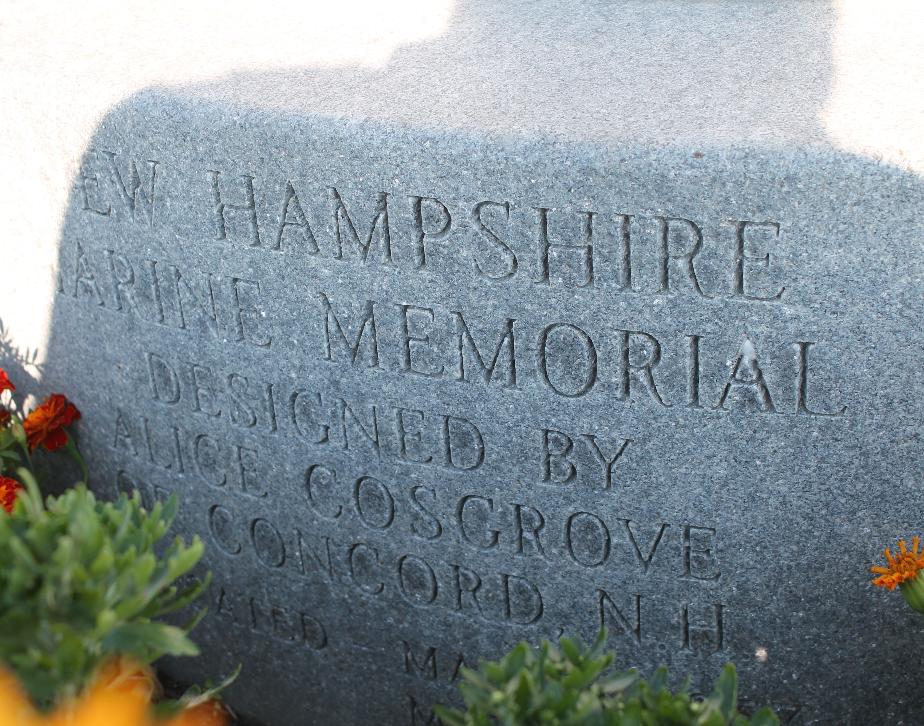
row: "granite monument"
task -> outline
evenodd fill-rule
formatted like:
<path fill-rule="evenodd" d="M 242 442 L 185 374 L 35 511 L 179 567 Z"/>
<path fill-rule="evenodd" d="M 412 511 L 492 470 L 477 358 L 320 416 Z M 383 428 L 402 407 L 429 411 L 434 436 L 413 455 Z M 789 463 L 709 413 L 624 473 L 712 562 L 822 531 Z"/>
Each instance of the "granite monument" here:
<path fill-rule="evenodd" d="M 868 722 L 922 711 L 917 674 L 899 665 L 924 634 L 921 624 L 868 586 L 867 568 L 880 548 L 922 524 L 921 347 L 924 184 L 914 169 L 841 148 L 822 130 L 820 105 L 837 72 L 827 51 L 837 18 L 827 5 L 564 3 L 458 4 L 444 34 L 400 51 L 384 68 L 291 68 L 141 89 L 105 113 L 79 157 L 59 235 L 44 386 L 67 392 L 85 414 L 79 434 L 101 492 L 139 489 L 148 502 L 175 492 L 182 501 L 179 531 L 202 536 L 215 580 L 197 637 L 206 656 L 167 665 L 178 679 L 214 678 L 244 664 L 228 700 L 241 714 L 265 723 L 433 724 L 432 704 L 454 700 L 460 669 L 522 640 L 593 635 L 605 625 L 620 663 L 648 670 L 662 663 L 706 689 L 726 661 L 737 663 L 746 702 L 774 707 L 785 723 Z"/>

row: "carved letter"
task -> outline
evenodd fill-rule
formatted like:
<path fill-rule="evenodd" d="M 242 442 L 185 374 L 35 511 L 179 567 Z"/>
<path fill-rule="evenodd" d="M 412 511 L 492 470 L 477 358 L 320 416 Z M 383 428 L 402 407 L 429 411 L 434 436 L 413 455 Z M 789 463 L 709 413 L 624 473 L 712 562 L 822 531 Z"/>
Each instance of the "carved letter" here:
<path fill-rule="evenodd" d="M 760 256 L 747 254 L 745 232 L 750 227 L 765 227 L 771 229 L 775 238 L 779 238 L 780 226 L 777 222 L 761 222 L 730 220 L 735 226 L 735 264 L 733 278 L 732 297 L 742 297 L 749 300 L 768 301 L 776 301 L 780 300 L 786 288 L 782 286 L 775 294 L 766 296 L 747 293 L 745 282 L 745 261 L 762 263 L 763 267 L 769 268 L 770 262 L 770 252 Z"/>
<path fill-rule="evenodd" d="M 483 434 L 474 423 L 464 418 L 444 414 L 442 426 L 444 461 L 445 466 L 458 470 L 471 471 L 479 468 L 485 462 L 486 450 Z M 459 452 L 467 449 L 472 453 L 469 461 L 462 461 Z"/>
<path fill-rule="evenodd" d="M 685 524 L 682 529 L 683 541 L 683 577 L 703 581 L 714 581 L 719 579 L 720 574 L 716 569 L 715 555 L 713 551 L 713 541 L 716 535 L 715 528 Z M 696 534 L 707 541 L 704 542 L 692 535 Z M 706 572 L 700 571 L 706 567 L 711 568 Z"/>
<path fill-rule="evenodd" d="M 147 354 L 149 379 L 154 400 L 168 404 L 175 404 L 179 402 L 181 393 L 179 378 L 172 366 L 163 358 L 155 353 L 151 352 Z"/>
<path fill-rule="evenodd" d="M 83 199 L 83 205 L 82 209 L 101 216 L 111 216 L 112 207 L 108 203 L 104 209 L 93 205 L 90 198 L 90 188 L 87 184 L 92 183 L 94 196 L 99 193 L 99 180 L 97 174 L 90 171 L 89 166 L 89 157 L 97 152 L 93 149 L 88 149 L 87 153 L 82 161 L 79 172 L 80 180 L 80 189 Z"/>
<path fill-rule="evenodd" d="M 760 404 L 763 411 L 772 413 L 776 410 L 759 364 L 756 348 L 749 339 L 745 338 L 740 348 L 738 355 L 732 363 L 731 372 L 715 407 L 717 409 L 725 409 L 725 402 L 732 388 L 743 389 L 752 393 Z"/>
<path fill-rule="evenodd" d="M 293 185 L 291 181 L 287 181 L 279 226 L 272 249 L 278 251 L 282 250 L 282 245 L 288 226 L 298 230 L 309 255 L 317 255 L 320 251 L 307 217 L 301 205 Z"/>
<path fill-rule="evenodd" d="M 490 201 L 482 201 L 475 205 L 472 212 L 472 217 L 475 227 L 481 235 L 497 247 L 503 256 L 505 269 L 495 274 L 487 274 L 478 259 L 475 260 L 475 267 L 479 274 L 488 279 L 495 280 L 506 279 L 516 274 L 518 266 L 517 256 L 513 250 L 506 242 L 499 238 L 495 232 L 488 228 L 482 219 L 482 210 L 486 207 L 495 207 L 504 210 L 505 218 L 509 223 L 510 209 L 510 202 L 501 203 Z"/>
<path fill-rule="evenodd" d="M 543 381 L 553 390 L 560 395 L 570 398 L 575 398 L 583 396 L 591 390 L 596 382 L 598 374 L 597 365 L 597 352 L 593 341 L 587 333 L 577 326 L 566 323 L 555 323 L 544 328 L 540 334 L 538 342 L 539 370 Z M 583 381 L 576 381 L 573 390 L 564 389 L 557 383 L 553 382 L 549 374 L 549 338 L 558 331 L 567 332 L 583 349 L 583 356 L 586 361 L 586 370 L 583 375 Z M 570 364 L 579 356 L 572 352 L 567 350 L 564 354 L 560 353 L 558 357 L 562 362 L 558 368 L 571 368 Z M 562 378 L 561 373 L 555 378 Z"/>
<path fill-rule="evenodd" d="M 129 173 L 130 179 L 128 187 L 116 163 L 116 152 L 102 150 L 102 154 L 107 158 L 112 182 L 119 193 L 127 209 L 132 220 L 136 220 L 136 212 L 140 208 L 142 212 L 142 218 L 150 226 L 153 222 L 156 173 L 158 162 L 150 159 L 145 162 L 149 167 L 149 190 L 146 194 L 143 188 L 143 181 L 134 160 L 129 159 Z M 139 198 L 142 203 L 138 204 Z"/>
<path fill-rule="evenodd" d="M 212 192 L 213 196 L 217 240 L 228 240 L 226 214 L 230 212 L 241 212 L 245 214 L 249 222 L 251 237 L 250 246 L 261 246 L 261 240 L 257 217 L 253 182 L 255 177 L 241 174 L 240 178 L 244 184 L 245 202 L 241 204 L 229 204 L 222 201 L 220 185 L 220 171 L 210 170 Z"/>
<path fill-rule="evenodd" d="M 690 623 L 689 613 L 690 603 L 682 603 L 681 608 L 681 650 L 692 651 L 698 650 L 696 644 L 704 640 L 712 642 L 712 652 L 718 652 L 724 649 L 724 628 L 723 615 L 725 606 L 721 604 L 712 605 L 714 625 L 694 625 Z"/>
<path fill-rule="evenodd" d="M 470 504 L 474 507 L 478 503 L 482 503 L 489 513 L 493 514 L 494 510 L 494 504 L 492 499 L 476 495 L 466 495 L 460 499 L 456 511 L 456 518 L 462 538 L 467 542 L 481 549 L 492 549 L 497 547 L 500 534 L 500 530 L 492 529 L 486 529 L 487 541 L 483 539 L 479 541 L 471 537 L 466 527 L 465 513 Z"/>
<path fill-rule="evenodd" d="M 553 243 L 549 241 L 548 225 L 548 214 L 552 209 L 540 207 L 535 209 L 539 214 L 539 243 L 540 255 L 539 260 L 540 276 L 535 282 L 545 284 L 551 284 L 550 275 L 550 251 L 573 252 L 579 253 L 580 257 L 583 282 L 575 287 L 592 287 L 594 283 L 593 232 L 593 219 L 597 212 L 590 211 L 579 212 L 583 217 L 583 231 L 584 243 L 579 245 L 560 243 Z"/>
<path fill-rule="evenodd" d="M 574 446 L 572 438 L 563 432 L 550 429 L 542 429 L 542 481 L 562 484 L 570 482 L 576 478 L 576 466 L 569 458 Z M 555 451 L 552 447 L 553 438 L 557 440 Z"/>
<path fill-rule="evenodd" d="M 808 341 L 803 341 L 794 343 L 797 349 L 798 361 L 797 392 L 797 402 L 796 413 L 802 415 L 835 417 L 843 415 L 847 409 L 847 405 L 842 405 L 839 410 L 832 412 L 824 412 L 812 410 L 808 404 L 808 372 L 809 368 L 808 355 L 808 350 L 813 343 Z"/>
<path fill-rule="evenodd" d="M 659 224 L 659 292 L 671 293 L 670 276 L 670 261 L 682 262 L 688 278 L 697 294 L 704 298 L 712 298 L 704 293 L 701 287 L 694 265 L 694 259 L 702 250 L 703 237 L 699 226 L 690 220 L 679 218 L 657 217 Z M 675 255 L 670 254 L 669 243 L 671 223 L 683 225 L 692 241 L 692 245 L 688 251 Z"/>
<path fill-rule="evenodd" d="M 631 380 L 633 376 L 642 382 L 649 394 L 656 402 L 665 407 L 670 407 L 671 404 L 665 403 L 658 390 L 653 375 L 653 368 L 659 364 L 661 359 L 661 346 L 657 338 L 645 332 L 640 331 L 618 330 L 619 338 L 619 356 L 621 364 L 620 390 L 619 395 L 620 400 L 626 400 L 631 397 Z M 647 354 L 644 360 L 636 365 L 631 364 L 630 351 L 630 344 L 637 339 Z"/>
<path fill-rule="evenodd" d="M 606 627 L 608 623 L 615 623 L 617 631 L 627 635 L 631 635 L 636 643 L 641 643 L 641 609 L 640 605 L 641 595 L 637 594 L 632 595 L 632 604 L 634 612 L 634 624 L 630 621 L 616 604 L 610 594 L 599 588 L 597 594 L 599 628 Z"/>
<path fill-rule="evenodd" d="M 366 357 L 366 365 L 371 368 L 377 368 L 379 364 L 378 337 L 375 316 L 375 302 L 371 300 L 366 301 L 364 312 L 364 316 L 360 322 L 355 342 L 351 343 L 342 324 L 335 314 L 329 298 L 323 293 L 319 293 L 325 312 L 325 356 L 327 361 L 333 361 L 331 336 L 332 324 L 336 329 L 339 340 L 349 353 L 351 362 L 355 364 L 359 355 L 359 351 L 368 325 L 369 333 L 369 351 Z"/>
<path fill-rule="evenodd" d="M 612 486 L 613 468 L 624 452 L 631 440 L 627 439 L 621 439 L 621 443 L 616 447 L 616 451 L 612 456 L 605 454 L 598 443 L 597 438 L 592 434 L 583 434 L 583 436 L 588 443 L 592 453 L 601 465 L 604 472 L 604 488 L 608 489 Z"/>
<path fill-rule="evenodd" d="M 414 237 L 416 244 L 417 268 L 425 268 L 427 261 L 427 241 L 440 241 L 448 237 L 450 231 L 452 219 L 448 208 L 438 198 L 430 197 L 410 196 L 414 230 Z M 436 208 L 437 222 L 437 229 L 425 230 L 423 205 L 425 201 L 430 206 Z"/>
<path fill-rule="evenodd" d="M 474 360 L 477 366 L 478 375 L 488 384 L 493 379 L 496 368 L 503 352 L 508 362 L 503 380 L 504 387 L 515 388 L 517 383 L 514 325 L 516 320 L 507 318 L 490 363 L 486 364 L 484 359 L 461 312 L 452 311 L 456 317 L 457 329 L 458 371 L 458 380 L 468 381 L 471 379 L 466 375 L 465 360 L 466 350 L 470 350 L 474 356 Z"/>
<path fill-rule="evenodd" d="M 433 309 L 404 304 L 397 305 L 402 313 L 402 336 L 403 356 L 401 367 L 404 371 L 432 378 L 438 378 L 443 374 L 444 365 L 440 364 L 438 368 L 427 370 L 423 368 L 419 368 L 414 365 L 415 360 L 412 354 L 415 350 L 420 350 L 416 346 L 422 347 L 424 352 L 432 355 L 430 333 L 426 332 L 413 335 L 410 330 L 411 326 L 411 313 L 420 315 L 425 324 L 432 324 L 434 320 L 434 314 Z"/>
<path fill-rule="evenodd" d="M 504 615 L 506 620 L 515 624 L 524 625 L 535 623 L 541 618 L 544 610 L 543 598 L 538 587 L 524 577 L 501 573 L 501 578 L 504 597 Z M 519 598 L 514 596 L 518 594 Z"/>
<path fill-rule="evenodd" d="M 365 242 L 361 240 L 353 221 L 341 196 L 336 188 L 330 187 L 330 194 L 333 207 L 333 220 L 338 248 L 334 258 L 340 260 L 344 258 L 344 242 L 341 223 L 348 234 L 348 240 L 358 247 L 361 259 L 366 263 L 376 230 L 380 226 L 379 237 L 382 247 L 382 264 L 387 265 L 393 264 L 390 240 L 390 234 L 387 203 L 388 195 L 384 192 L 379 193 L 373 218 Z"/>
<path fill-rule="evenodd" d="M 310 506 L 317 514 L 325 519 L 334 520 L 341 516 L 343 508 L 339 503 L 331 512 L 325 512 L 320 509 L 318 498 L 318 487 L 323 484 L 330 494 L 336 485 L 336 472 L 328 467 L 319 464 L 315 464 L 308 467 L 305 476 L 305 489 Z"/>
<path fill-rule="evenodd" d="M 602 566 L 609 557 L 611 545 L 611 538 L 608 528 L 602 519 L 590 512 L 576 512 L 571 514 L 566 522 L 565 536 L 568 553 L 572 560 L 582 566 L 590 568 Z M 592 528 L 599 532 L 597 549 L 599 553 L 595 558 L 585 557 L 579 557 L 580 551 L 576 549 L 576 545 L 580 545 L 582 549 L 589 549 L 593 536 L 587 531 Z M 580 522 L 586 520 L 590 526 L 581 527 Z M 579 537 L 574 534 L 578 528 L 583 533 Z"/>
<path fill-rule="evenodd" d="M 260 282 L 235 277 L 231 277 L 231 286 L 234 309 L 234 316 L 238 341 L 245 341 L 257 347 L 271 347 L 272 338 L 268 335 L 260 335 L 261 328 L 264 324 L 265 314 L 256 304 L 244 305 L 241 299 L 242 288 L 249 291 L 255 297 L 261 294 Z"/>

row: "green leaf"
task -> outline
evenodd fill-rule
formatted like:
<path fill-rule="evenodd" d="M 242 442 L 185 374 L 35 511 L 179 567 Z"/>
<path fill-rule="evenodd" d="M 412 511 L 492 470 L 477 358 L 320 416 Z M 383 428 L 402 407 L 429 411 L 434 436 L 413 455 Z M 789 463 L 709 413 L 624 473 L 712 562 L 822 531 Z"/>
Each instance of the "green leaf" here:
<path fill-rule="evenodd" d="M 574 641 L 569 638 L 564 637 L 559 640 L 559 644 L 566 657 L 572 664 L 577 665 L 580 663 L 581 656 L 579 648 Z"/>
<path fill-rule="evenodd" d="M 588 653 L 587 657 L 591 659 L 595 659 L 599 657 L 603 654 L 606 645 L 607 631 L 606 627 L 602 626 L 599 631 Z"/>
<path fill-rule="evenodd" d="M 737 676 L 735 668 L 733 664 L 730 663 L 725 665 L 715 687 L 713 697 L 718 700 L 720 713 L 727 721 L 733 719 L 737 711 Z"/>
<path fill-rule="evenodd" d="M 768 708 L 762 708 L 752 716 L 750 722 L 751 726 L 779 726 L 780 722 L 778 717 Z"/>
<path fill-rule="evenodd" d="M 206 684 L 204 688 L 196 685 L 192 686 L 178 699 L 160 701 L 155 708 L 155 713 L 158 717 L 163 718 L 175 715 L 183 710 L 192 708 L 202 703 L 215 699 L 236 680 L 243 667 L 239 665 L 232 673 L 216 685 Z"/>
<path fill-rule="evenodd" d="M 212 573 L 208 572 L 203 580 L 197 581 L 182 591 L 172 589 L 164 593 L 162 597 L 151 604 L 157 609 L 155 613 L 145 614 L 149 617 L 158 617 L 175 612 L 187 607 L 200 597 L 208 588 L 212 580 Z"/>
<path fill-rule="evenodd" d="M 182 629 L 174 626 L 152 622 L 147 623 L 139 622 L 123 624 L 112 631 L 103 641 L 104 647 L 110 652 L 134 654 L 147 651 L 176 656 L 198 656 L 199 650 Z"/>
<path fill-rule="evenodd" d="M 607 680 L 602 685 L 602 689 L 605 694 L 616 694 L 624 691 L 638 681 L 638 674 L 636 670 L 632 669 Z"/>
<path fill-rule="evenodd" d="M 433 710 L 439 720 L 446 726 L 466 726 L 467 723 L 463 713 L 455 709 L 448 708 L 440 705 L 436 705 Z"/>

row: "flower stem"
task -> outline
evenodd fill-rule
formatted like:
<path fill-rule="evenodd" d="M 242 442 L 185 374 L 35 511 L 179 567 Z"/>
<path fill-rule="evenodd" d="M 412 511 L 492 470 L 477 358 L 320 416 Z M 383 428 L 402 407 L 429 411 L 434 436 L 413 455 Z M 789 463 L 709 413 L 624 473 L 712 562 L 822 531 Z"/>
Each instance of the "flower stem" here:
<path fill-rule="evenodd" d="M 924 579 L 920 572 L 915 577 L 900 584 L 901 591 L 907 603 L 915 610 L 924 614 Z"/>
<path fill-rule="evenodd" d="M 87 465 L 82 455 L 79 451 L 71 435 L 68 432 L 65 447 L 67 452 L 77 463 L 81 469 L 82 479 L 83 482 L 88 484 L 89 474 Z"/>

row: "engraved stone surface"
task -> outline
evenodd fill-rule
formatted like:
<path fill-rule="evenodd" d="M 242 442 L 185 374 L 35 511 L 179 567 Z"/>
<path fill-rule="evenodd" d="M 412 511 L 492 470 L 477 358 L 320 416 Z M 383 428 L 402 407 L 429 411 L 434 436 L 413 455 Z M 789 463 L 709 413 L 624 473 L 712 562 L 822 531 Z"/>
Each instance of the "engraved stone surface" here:
<path fill-rule="evenodd" d="M 268 724 L 433 724 L 432 704 L 453 699 L 460 666 L 500 653 L 515 642 L 609 629 L 620 663 L 648 670 L 663 663 L 704 690 L 729 659 L 738 665 L 746 702 L 776 707 L 785 723 L 888 722 L 924 710 L 918 673 L 895 665 L 924 638 L 924 627 L 899 602 L 871 589 L 866 571 L 883 545 L 922 526 L 921 373 L 924 212 L 920 157 L 889 156 L 832 132 L 830 99 L 846 71 L 837 50 L 844 17 L 826 4 L 548 3 L 458 3 L 437 32 L 398 49 L 379 67 L 350 62 L 236 70 L 214 79 L 148 84 L 99 114 L 91 139 L 67 151 L 77 159 L 54 235 L 54 283 L 38 290 L 51 307 L 37 391 L 65 390 L 84 413 L 79 434 L 101 492 L 138 487 L 149 501 L 176 492 L 183 502 L 179 530 L 202 536 L 215 580 L 198 637 L 206 656 L 167 667 L 179 679 L 215 678 L 243 663 L 243 674 L 228 696 L 238 712 Z M 9 203 L 4 213 L 23 236 L 6 240 L 21 277 L 32 268 L 23 250 L 45 238 L 19 219 L 35 208 Z M 4 364 L 17 370 L 16 322 L 28 312 L 6 294 Z M 114 77 L 132 72 L 133 56 L 112 51 Z M 888 113 L 888 108 L 860 104 L 854 122 Z M 214 31 L 249 21 L 221 16 Z"/>

